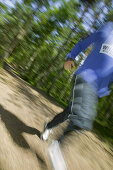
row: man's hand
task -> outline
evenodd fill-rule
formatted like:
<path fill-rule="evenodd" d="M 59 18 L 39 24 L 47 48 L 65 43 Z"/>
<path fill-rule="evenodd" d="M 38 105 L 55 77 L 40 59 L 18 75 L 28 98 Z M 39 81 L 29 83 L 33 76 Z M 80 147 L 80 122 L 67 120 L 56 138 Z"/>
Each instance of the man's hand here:
<path fill-rule="evenodd" d="M 64 69 L 70 71 L 71 71 L 72 68 L 75 67 L 74 61 L 72 60 L 67 60 L 64 64 Z"/>

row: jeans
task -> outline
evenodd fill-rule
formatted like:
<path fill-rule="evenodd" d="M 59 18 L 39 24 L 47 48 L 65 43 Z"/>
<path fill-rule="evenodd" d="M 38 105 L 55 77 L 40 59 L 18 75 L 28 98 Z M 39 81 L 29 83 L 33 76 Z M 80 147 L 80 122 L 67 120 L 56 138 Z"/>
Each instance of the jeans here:
<path fill-rule="evenodd" d="M 89 85 L 86 81 L 81 78 L 77 76 L 74 79 L 73 87 L 71 92 L 70 99 L 68 106 L 68 107 L 65 108 L 64 111 L 55 116 L 52 121 L 51 121 L 47 124 L 47 128 L 52 128 L 65 121 L 68 119 L 69 119 L 69 124 L 67 130 L 69 129 L 74 130 L 75 128 L 75 131 L 77 127 L 81 129 L 90 130 L 93 128 L 93 122 L 96 116 L 97 108 L 97 102 L 98 98 L 96 93 L 91 85 Z"/>

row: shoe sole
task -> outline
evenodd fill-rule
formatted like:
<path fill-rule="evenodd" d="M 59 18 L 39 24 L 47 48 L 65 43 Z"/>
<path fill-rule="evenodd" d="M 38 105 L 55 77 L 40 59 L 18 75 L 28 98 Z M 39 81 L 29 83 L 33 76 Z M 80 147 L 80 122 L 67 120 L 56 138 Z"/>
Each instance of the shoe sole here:
<path fill-rule="evenodd" d="M 59 143 L 57 140 L 55 141 L 49 146 L 48 151 L 49 156 L 53 167 L 54 169 L 55 170 L 67 170 L 67 167 L 62 154 L 59 144 Z"/>

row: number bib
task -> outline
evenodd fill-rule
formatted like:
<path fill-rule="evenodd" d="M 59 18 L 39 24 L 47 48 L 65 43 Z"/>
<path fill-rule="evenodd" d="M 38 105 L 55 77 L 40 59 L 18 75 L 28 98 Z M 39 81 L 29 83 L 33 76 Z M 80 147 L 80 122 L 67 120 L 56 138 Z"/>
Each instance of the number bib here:
<path fill-rule="evenodd" d="M 102 46 L 100 50 L 100 53 L 103 53 L 108 55 L 113 58 L 113 45 L 106 44 L 102 44 Z"/>

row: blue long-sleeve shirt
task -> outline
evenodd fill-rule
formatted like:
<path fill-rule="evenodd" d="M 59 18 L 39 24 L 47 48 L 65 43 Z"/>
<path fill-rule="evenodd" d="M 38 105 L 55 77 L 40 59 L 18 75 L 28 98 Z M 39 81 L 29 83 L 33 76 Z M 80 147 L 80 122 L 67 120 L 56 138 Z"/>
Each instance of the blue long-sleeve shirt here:
<path fill-rule="evenodd" d="M 94 33 L 89 36 L 83 40 L 78 42 L 72 50 L 67 56 L 66 59 L 71 58 L 74 60 L 75 58 L 81 51 L 86 49 L 89 45 L 94 44 L 93 49 L 84 62 L 75 72 L 75 74 L 81 77 L 95 88 L 96 88 L 97 92 L 99 97 L 102 97 L 108 95 L 110 92 L 109 86 L 112 81 L 113 83 L 113 23 L 111 22 L 106 23 L 101 29 Z"/>

